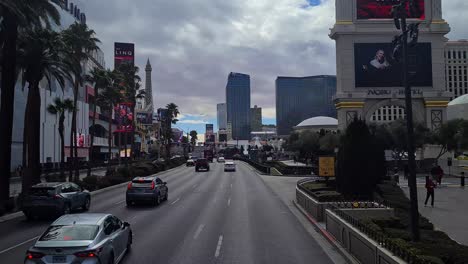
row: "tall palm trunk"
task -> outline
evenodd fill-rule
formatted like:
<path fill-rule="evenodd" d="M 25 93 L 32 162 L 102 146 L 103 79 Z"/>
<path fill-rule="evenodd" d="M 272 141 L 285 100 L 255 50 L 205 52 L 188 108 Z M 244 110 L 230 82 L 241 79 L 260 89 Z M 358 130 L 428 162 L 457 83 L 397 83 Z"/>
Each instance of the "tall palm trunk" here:
<path fill-rule="evenodd" d="M 77 104 L 79 93 L 79 82 L 78 77 L 75 77 L 74 92 L 74 103 L 73 101 L 74 108 L 72 114 L 72 134 L 74 145 L 73 143 L 73 148 L 74 156 L 73 163 L 74 177 L 75 175 L 74 181 L 77 182 L 79 181 L 79 177 L 78 158 L 78 145 L 76 141 L 77 137 Z"/>
<path fill-rule="evenodd" d="M 1 87 L 0 118 L 2 125 L 2 129 L 0 129 L 0 208 L 9 198 L 9 188 L 11 172 L 11 155 L 12 133 L 13 125 L 14 103 L 14 97 L 16 78 L 15 74 L 16 66 L 16 53 L 17 31 L 18 24 L 14 16 L 7 9 L 3 11 L 3 21 L 5 32 L 3 33 L 5 38 L 4 41 L 3 51 Z"/>
<path fill-rule="evenodd" d="M 88 167 L 87 176 L 91 176 L 91 164 L 94 163 L 93 146 L 94 148 L 94 136 L 95 130 L 94 132 L 96 120 L 96 111 L 97 107 L 96 105 L 97 89 L 95 89 L 95 97 L 94 95 L 95 101 L 93 105 L 93 114 L 92 123 L 93 133 L 91 133 L 91 139 L 89 151 L 89 160 Z"/>
<path fill-rule="evenodd" d="M 65 150 L 64 131 L 64 124 L 65 116 L 63 111 L 61 114 L 60 112 L 59 123 L 59 131 L 61 146 L 61 156 L 60 173 L 61 179 L 64 179 L 65 175 Z"/>
<path fill-rule="evenodd" d="M 39 88 L 39 81 L 30 82 L 27 100 L 27 104 L 24 121 L 24 134 L 23 136 L 24 140 L 23 145 L 24 158 L 23 162 L 24 174 L 22 184 L 22 188 L 23 192 L 27 193 L 31 186 L 41 181 L 40 151 L 40 114 L 41 100 Z"/>
<path fill-rule="evenodd" d="M 112 109 L 109 115 L 109 119 L 108 136 L 108 153 L 109 151 L 108 166 L 107 171 L 110 172 L 111 170 L 112 151 L 112 113 Z"/>

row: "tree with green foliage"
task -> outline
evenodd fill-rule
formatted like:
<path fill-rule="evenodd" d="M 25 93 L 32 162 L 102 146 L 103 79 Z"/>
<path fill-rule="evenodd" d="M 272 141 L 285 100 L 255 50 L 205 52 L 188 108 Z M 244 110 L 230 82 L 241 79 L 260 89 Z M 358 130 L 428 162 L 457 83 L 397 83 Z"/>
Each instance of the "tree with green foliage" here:
<path fill-rule="evenodd" d="M 1 79 L 0 88 L 1 95 L 0 102 L 0 120 L 2 120 L 2 128 L 0 134 L 0 211 L 5 202 L 9 200 L 11 167 L 11 153 L 13 124 L 15 93 L 15 87 L 17 79 L 17 64 L 18 32 L 27 29 L 31 30 L 44 28 L 51 29 L 51 22 L 60 25 L 60 14 L 56 7 L 53 3 L 59 4 L 60 0 L 38 0 L 34 1 L 20 0 L 0 0 L 0 45 L 2 49 L 0 56 Z"/>
<path fill-rule="evenodd" d="M 166 149 L 166 157 L 169 159 L 171 156 L 170 150 L 172 137 L 173 136 L 172 129 L 172 124 L 176 124 L 178 121 L 177 117 L 180 113 L 177 105 L 173 103 L 170 103 L 166 106 L 167 112 L 166 120 L 164 120 L 163 127 L 163 133 Z"/>
<path fill-rule="evenodd" d="M 450 151 L 455 151 L 456 153 L 460 151 L 468 148 L 468 121 L 461 119 L 455 119 L 443 124 L 439 130 L 435 133 L 434 138 L 434 142 L 442 146 L 442 147 L 437 157 L 437 160 L 446 153 Z"/>
<path fill-rule="evenodd" d="M 26 194 L 31 186 L 41 181 L 40 146 L 41 124 L 41 103 L 40 84 L 41 80 L 46 79 L 48 84 L 41 88 L 51 89 L 52 81 L 56 80 L 63 89 L 65 86 L 66 79 L 71 80 L 71 75 L 67 72 L 67 68 L 64 62 L 64 46 L 61 40 L 59 33 L 46 29 L 38 29 L 34 30 L 25 30 L 20 32 L 18 40 L 18 64 L 24 87 L 27 83 L 28 92 L 24 119 L 23 138 L 23 182 L 22 191 Z"/>
<path fill-rule="evenodd" d="M 77 103 L 79 95 L 79 88 L 83 85 L 84 77 L 82 63 L 86 62 L 90 57 L 93 51 L 99 50 L 98 43 L 100 43 L 99 39 L 95 38 L 95 30 L 89 29 L 86 24 L 76 22 L 62 32 L 62 39 L 66 47 L 65 48 L 69 70 L 73 75 L 74 79 L 73 84 L 73 104 L 77 107 Z M 77 113 L 76 107 L 72 113 L 72 117 L 70 139 L 70 149 L 71 149 L 70 153 L 73 163 L 73 168 L 69 171 L 72 175 L 75 170 L 75 181 L 77 181 L 79 177 L 79 173 L 77 160 L 78 156 L 78 147 L 75 143 L 77 136 Z"/>
<path fill-rule="evenodd" d="M 60 175 L 63 180 L 65 176 L 65 149 L 64 132 L 64 128 L 65 114 L 73 111 L 74 106 L 72 99 L 67 99 L 63 100 L 57 97 L 54 101 L 54 104 L 48 104 L 47 111 L 52 114 L 58 116 L 59 120 L 58 133 L 59 131 L 60 141 L 61 156 L 60 167 Z"/>
<path fill-rule="evenodd" d="M 194 148 L 197 140 L 198 140 L 197 134 L 198 136 L 198 134 L 196 130 L 193 130 L 189 132 L 190 140 L 190 142 L 192 146 L 192 148 Z"/>
<path fill-rule="evenodd" d="M 338 191 L 347 196 L 356 197 L 371 198 L 374 189 L 379 180 L 385 176 L 385 159 L 384 150 L 376 143 L 376 139 L 370 132 L 366 123 L 356 118 L 347 128 L 345 133 L 341 139 L 341 144 L 338 155 L 337 186 Z"/>
<path fill-rule="evenodd" d="M 337 134 L 333 133 L 328 133 L 319 138 L 319 148 L 322 155 L 334 154 L 335 150 L 339 145 L 339 137 Z"/>

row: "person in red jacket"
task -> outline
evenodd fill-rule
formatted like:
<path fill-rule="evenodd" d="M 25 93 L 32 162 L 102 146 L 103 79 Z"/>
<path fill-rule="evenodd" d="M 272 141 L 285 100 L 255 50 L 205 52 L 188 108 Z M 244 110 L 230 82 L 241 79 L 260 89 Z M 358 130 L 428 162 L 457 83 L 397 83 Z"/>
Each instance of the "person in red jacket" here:
<path fill-rule="evenodd" d="M 427 206 L 427 203 L 430 197 L 431 197 L 431 206 L 434 207 L 434 190 L 436 186 L 436 184 L 431 180 L 429 176 L 426 176 L 426 183 L 425 187 L 427 191 L 426 199 L 425 202 L 425 206 Z"/>

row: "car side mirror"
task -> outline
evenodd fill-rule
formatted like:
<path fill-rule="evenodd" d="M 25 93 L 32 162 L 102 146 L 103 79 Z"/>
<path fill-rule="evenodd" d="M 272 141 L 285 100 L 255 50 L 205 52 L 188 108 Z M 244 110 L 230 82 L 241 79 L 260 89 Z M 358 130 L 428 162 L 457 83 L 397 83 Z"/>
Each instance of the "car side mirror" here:
<path fill-rule="evenodd" d="M 126 227 L 130 227 L 130 223 L 126 222 L 124 222 L 123 225 L 124 229 Z"/>
<path fill-rule="evenodd" d="M 167 185 L 167 182 L 163 182 L 163 185 Z"/>

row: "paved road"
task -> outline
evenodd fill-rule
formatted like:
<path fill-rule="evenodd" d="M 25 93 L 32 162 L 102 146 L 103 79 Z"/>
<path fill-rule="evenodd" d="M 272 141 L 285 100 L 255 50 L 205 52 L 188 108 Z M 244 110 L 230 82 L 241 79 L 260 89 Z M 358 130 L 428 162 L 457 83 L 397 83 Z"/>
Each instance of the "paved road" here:
<path fill-rule="evenodd" d="M 285 205 L 249 166 L 239 162 L 237 172 L 223 172 L 222 164 L 213 163 L 209 172 L 195 172 L 193 167 L 189 168 L 184 167 L 159 175 L 163 180 L 168 182 L 170 200 L 157 207 L 145 206 L 126 208 L 124 200 L 125 188 L 108 191 L 94 196 L 90 212 L 105 212 L 114 214 L 122 219 L 131 223 L 134 233 L 134 244 L 131 252 L 124 258 L 123 263 L 166 263 L 170 264 L 211 263 L 273 264 L 302 263 L 333 263 L 315 240 Z M 25 252 L 34 242 L 35 238 L 48 226 L 49 222 L 27 222 L 22 218 L 0 224 L 0 263 L 22 263 Z"/>

